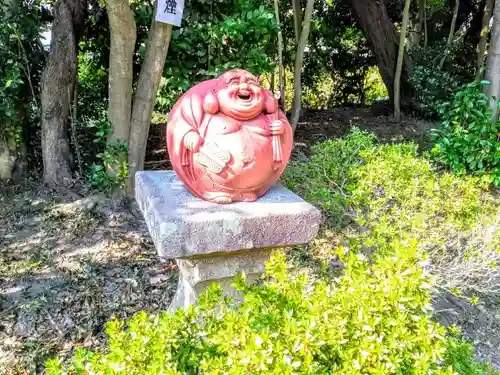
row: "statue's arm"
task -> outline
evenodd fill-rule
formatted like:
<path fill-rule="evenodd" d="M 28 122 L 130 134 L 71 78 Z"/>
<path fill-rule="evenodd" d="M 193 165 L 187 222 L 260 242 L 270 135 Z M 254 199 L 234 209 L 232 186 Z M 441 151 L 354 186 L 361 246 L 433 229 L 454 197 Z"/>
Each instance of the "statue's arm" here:
<path fill-rule="evenodd" d="M 175 118 L 171 120 L 174 122 L 175 129 L 174 129 L 176 141 L 181 143 L 183 147 L 189 149 L 190 151 L 197 152 L 199 147 L 203 142 L 199 130 L 203 114 L 200 102 L 195 96 L 191 95 L 184 98 L 180 104 L 180 109 L 176 111 Z M 196 107 L 198 103 L 198 109 Z"/>
<path fill-rule="evenodd" d="M 195 115 L 195 111 L 192 107 L 193 102 L 192 95 L 185 95 L 178 104 L 178 107 L 173 109 L 171 113 L 172 117 L 167 125 L 171 127 L 169 132 L 171 139 L 171 152 L 179 158 L 182 166 L 187 166 L 191 163 L 190 160 L 189 152 L 197 152 L 200 146 L 203 142 L 199 133 L 199 120 Z"/>

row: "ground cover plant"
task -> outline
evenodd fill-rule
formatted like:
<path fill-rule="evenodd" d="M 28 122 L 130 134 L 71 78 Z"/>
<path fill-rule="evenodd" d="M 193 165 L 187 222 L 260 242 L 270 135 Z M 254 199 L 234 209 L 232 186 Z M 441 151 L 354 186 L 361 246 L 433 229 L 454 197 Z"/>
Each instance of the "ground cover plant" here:
<path fill-rule="evenodd" d="M 283 180 L 292 189 L 323 209 L 331 227 L 339 231 L 352 230 L 355 223 L 356 230 L 348 240 L 362 242 L 365 248 L 375 250 L 379 246 L 409 233 L 419 241 L 419 246 L 430 258 L 428 269 L 439 278 L 439 285 L 450 289 L 460 286 L 477 292 L 498 293 L 499 274 L 496 266 L 499 262 L 500 236 L 500 213 L 496 189 L 482 178 L 455 174 L 439 170 L 428 156 L 420 156 L 415 143 L 377 145 L 373 135 L 355 128 L 343 139 L 325 141 L 314 146 L 310 163 L 295 162 L 291 164 Z"/>
<path fill-rule="evenodd" d="M 494 262 L 498 263 L 498 232 L 491 236 L 495 241 L 477 237 L 472 244 L 449 244 L 460 233 L 466 238 L 483 222 L 496 225 L 491 230 L 498 231 L 498 207 L 488 186 L 475 177 L 458 176 L 435 170 L 428 158 L 419 156 L 413 144 L 378 145 L 372 135 L 355 128 L 345 138 L 323 142 L 314 147 L 310 162 L 293 162 L 283 180 L 289 186 L 320 207 L 327 216 L 324 232 L 333 231 L 343 237 L 338 247 L 321 237 L 308 249 L 314 253 L 318 247 L 328 248 L 318 273 L 304 268 L 290 268 L 283 255 L 276 254 L 268 265 L 265 279 L 258 285 L 246 285 L 242 277 L 234 283 L 245 294 L 243 305 L 235 306 L 221 295 L 216 285 L 202 298 L 199 305 L 172 315 L 166 313 L 152 314 L 140 313 L 129 320 L 113 320 L 107 324 L 108 345 L 105 350 L 96 352 L 78 351 L 70 364 L 56 357 L 47 363 L 47 374 L 332 374 L 498 374 L 485 363 L 476 361 L 473 347 L 463 339 L 457 328 L 446 329 L 434 320 L 432 298 L 442 288 L 454 289 L 454 279 L 449 286 L 440 266 L 448 257 L 463 267 L 458 274 L 464 294 L 471 290 L 494 294 L 498 275 L 492 272 L 485 281 L 481 270 L 468 268 L 471 257 L 484 267 L 494 270 Z M 489 257 L 484 259 L 481 251 L 489 251 Z M 289 251 L 292 258 L 299 249 Z M 334 220 L 343 215 L 344 220 Z M 329 266 L 334 259 L 336 266 Z"/>
<path fill-rule="evenodd" d="M 186 311 L 180 310 L 174 315 L 141 313 L 126 322 L 116 320 L 108 323 L 109 349 L 106 353 L 89 353 L 81 350 L 75 357 L 72 365 L 64 370 L 57 359 L 49 361 L 47 374 L 200 374 L 409 374 L 472 374 L 465 369 L 475 369 L 476 373 L 491 373 L 486 366 L 476 363 L 470 350 L 457 339 L 445 339 L 445 329 L 431 321 L 428 314 L 430 300 L 426 276 L 415 262 L 416 248 L 413 244 L 392 244 L 393 256 L 380 258 L 372 265 L 358 254 L 352 253 L 345 258 L 346 266 L 344 275 L 332 283 L 322 280 L 311 281 L 305 274 L 295 278 L 288 272 L 284 256 L 276 255 L 267 266 L 267 278 L 263 285 L 247 286 L 242 279 L 236 282 L 238 288 L 245 292 L 245 302 L 236 309 L 231 309 L 221 297 L 219 288 L 215 286 L 203 297 L 199 305 Z"/>

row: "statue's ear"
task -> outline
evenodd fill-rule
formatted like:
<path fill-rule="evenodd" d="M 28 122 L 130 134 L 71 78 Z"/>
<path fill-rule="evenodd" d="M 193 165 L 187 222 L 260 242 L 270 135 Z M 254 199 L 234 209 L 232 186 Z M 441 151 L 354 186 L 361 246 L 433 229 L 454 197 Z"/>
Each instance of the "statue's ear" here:
<path fill-rule="evenodd" d="M 203 107 L 206 112 L 213 115 L 218 113 L 219 111 L 219 102 L 217 97 L 214 91 L 210 90 L 206 95 L 203 101 Z"/>
<path fill-rule="evenodd" d="M 278 101 L 274 96 L 269 90 L 265 89 L 264 92 L 264 110 L 266 114 L 270 114 L 275 113 L 278 109 Z"/>

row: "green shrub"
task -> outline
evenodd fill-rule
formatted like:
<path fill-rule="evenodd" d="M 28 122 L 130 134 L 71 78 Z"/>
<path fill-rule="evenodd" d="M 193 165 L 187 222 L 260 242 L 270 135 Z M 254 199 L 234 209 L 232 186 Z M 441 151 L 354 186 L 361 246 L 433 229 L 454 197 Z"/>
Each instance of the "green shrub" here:
<path fill-rule="evenodd" d="M 430 262 L 426 267 L 432 273 L 438 277 L 440 286 L 447 289 L 457 288 L 485 293 L 500 293 L 500 208 L 496 199 L 488 190 L 488 184 L 479 178 L 467 176 L 459 176 L 452 173 L 437 173 L 430 160 L 417 154 L 417 146 L 413 144 L 376 146 L 362 152 L 363 164 L 352 171 L 353 187 L 350 202 L 356 213 L 358 223 L 367 230 L 360 234 L 356 234 L 355 240 L 362 242 L 367 248 L 379 248 L 381 243 L 387 243 L 406 234 L 418 239 L 420 248 L 428 254 Z"/>
<path fill-rule="evenodd" d="M 78 352 L 69 366 L 64 366 L 59 358 L 47 362 L 47 375 L 78 374 L 125 374 L 129 375 L 182 374 L 337 374 L 341 375 L 370 374 L 454 374 L 450 364 L 458 363 L 465 369 L 464 361 L 474 361 L 463 356 L 456 359 L 452 351 L 448 351 L 444 328 L 431 321 L 429 306 L 430 301 L 427 277 L 417 263 L 417 250 L 413 243 L 394 243 L 392 247 L 393 257 L 380 258 L 372 265 L 363 257 L 350 252 L 343 256 L 346 266 L 344 275 L 330 284 L 323 280 L 312 281 L 307 275 L 291 276 L 282 255 L 275 255 L 267 265 L 267 276 L 263 285 L 246 285 L 242 278 L 236 281 L 237 288 L 245 294 L 244 302 L 237 308 L 231 308 L 228 300 L 221 297 L 221 289 L 214 284 L 201 299 L 199 305 L 172 314 L 166 313 L 151 315 L 140 313 L 127 322 L 115 320 L 107 324 L 108 348 L 104 353 Z M 471 375 L 463 371 L 457 374 Z"/>
<path fill-rule="evenodd" d="M 302 101 L 304 107 L 310 109 L 325 109 L 329 108 L 332 92 L 336 92 L 335 81 L 329 73 L 322 72 L 318 74 L 318 77 L 309 85 L 312 87 L 305 86 L 303 90 L 301 101 Z M 292 87 L 293 89 L 293 82 Z M 292 95 L 293 98 L 293 92 Z"/>
<path fill-rule="evenodd" d="M 128 147 L 126 143 L 121 141 L 111 141 L 108 139 L 111 129 L 111 125 L 104 111 L 96 118 L 89 120 L 87 127 L 94 130 L 94 142 L 102 152 L 97 153 L 97 162 L 90 165 L 87 177 L 91 186 L 97 189 L 107 191 L 117 187 L 123 189 L 125 185 L 128 175 Z"/>
<path fill-rule="evenodd" d="M 379 70 L 377 66 L 373 66 L 368 69 L 365 75 L 364 83 L 364 87 L 365 101 L 367 105 L 372 105 L 378 100 L 384 99 L 388 97 L 388 92 L 380 74 Z"/>
<path fill-rule="evenodd" d="M 419 241 L 419 247 L 429 255 L 430 261 L 426 267 L 438 277 L 440 286 L 448 289 L 457 288 L 484 293 L 500 293 L 500 208 L 493 195 L 488 192 L 488 182 L 477 177 L 456 175 L 452 173 L 438 173 L 429 158 L 418 155 L 417 145 L 411 143 L 388 145 L 375 145 L 372 136 L 355 128 L 343 139 L 331 140 L 320 143 L 314 147 L 310 163 L 291 163 L 283 179 L 287 186 L 321 208 L 329 222 L 338 228 L 344 228 L 354 219 L 357 225 L 348 227 L 347 241 L 362 243 L 364 248 L 370 250 L 378 249 L 399 238 L 410 235 Z"/>
<path fill-rule="evenodd" d="M 302 162 L 291 162 L 282 178 L 284 184 L 307 200 L 317 205 L 323 210 L 330 225 L 338 226 L 345 222 L 345 213 L 349 200 L 352 180 L 350 175 L 352 169 L 362 163 L 360 152 L 372 147 L 375 140 L 373 133 L 364 132 L 355 127 L 345 138 L 327 140 L 313 146 L 312 151 L 311 161 L 306 163 Z"/>
<path fill-rule="evenodd" d="M 451 100 L 455 92 L 459 90 L 464 83 L 468 82 L 474 78 L 474 62 L 469 58 L 467 53 L 464 53 L 464 47 L 470 54 L 474 54 L 474 50 L 462 43 L 453 43 L 448 52 L 446 61 L 442 69 L 436 69 L 442 57 L 445 47 L 444 43 L 437 43 L 426 48 L 417 48 L 412 51 L 413 72 L 410 81 L 413 91 L 413 95 L 416 112 L 426 117 L 437 118 L 439 114 L 439 109 L 442 104 Z"/>
<path fill-rule="evenodd" d="M 415 65 L 410 81 L 415 92 L 416 109 L 421 115 L 433 118 L 439 114 L 439 108 L 441 104 L 447 101 L 452 97 L 454 92 L 459 88 L 460 84 L 449 72 L 436 69 L 430 66 Z"/>
<path fill-rule="evenodd" d="M 473 360 L 475 354 L 473 346 L 469 343 L 464 341 L 459 338 L 451 337 L 446 343 L 445 361 L 453 367 L 457 373 L 461 374 L 474 375 L 497 374 L 499 373 L 494 371 L 487 364 Z"/>
<path fill-rule="evenodd" d="M 491 110 L 488 104 L 488 100 L 482 89 L 483 81 L 468 84 L 455 94 L 453 102 L 444 104 L 441 111 L 443 119 L 440 129 L 436 130 L 434 135 L 436 142 L 433 153 L 439 160 L 456 172 L 467 172 L 477 175 L 484 175 L 496 185 L 500 185 L 500 122 L 491 122 Z"/>

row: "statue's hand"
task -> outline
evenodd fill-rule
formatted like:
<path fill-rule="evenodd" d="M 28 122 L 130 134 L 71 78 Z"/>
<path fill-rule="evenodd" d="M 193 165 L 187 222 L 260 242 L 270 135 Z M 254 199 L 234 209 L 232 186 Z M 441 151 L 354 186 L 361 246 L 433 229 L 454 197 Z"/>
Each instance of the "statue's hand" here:
<path fill-rule="evenodd" d="M 201 137 L 198 133 L 194 131 L 191 131 L 185 135 L 184 140 L 184 144 L 186 148 L 193 152 L 198 152 L 198 151 L 200 147 L 203 143 L 203 139 Z"/>
<path fill-rule="evenodd" d="M 282 121 L 280 120 L 274 120 L 270 123 L 269 127 L 271 135 L 282 135 L 285 131 L 285 127 Z"/>

